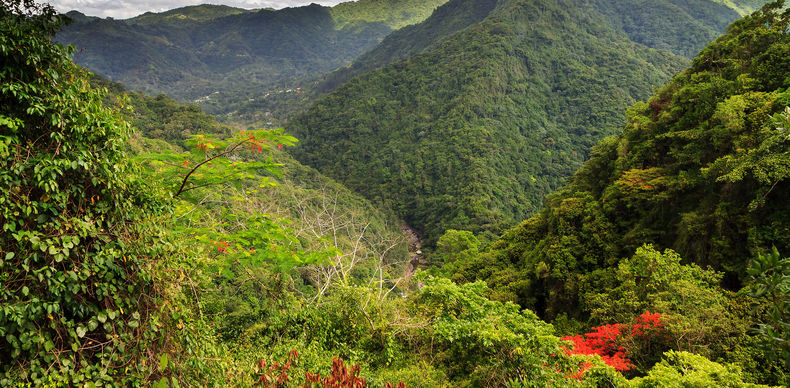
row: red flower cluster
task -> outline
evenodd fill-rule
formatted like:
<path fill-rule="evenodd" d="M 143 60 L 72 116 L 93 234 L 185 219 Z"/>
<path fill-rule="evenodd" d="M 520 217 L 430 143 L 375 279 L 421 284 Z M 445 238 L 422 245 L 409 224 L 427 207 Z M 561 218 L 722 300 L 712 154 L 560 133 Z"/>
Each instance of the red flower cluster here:
<path fill-rule="evenodd" d="M 260 140 L 257 139 L 254 135 L 250 135 L 248 139 L 248 141 L 253 151 L 261 153 L 263 148 L 264 141 Z"/>
<path fill-rule="evenodd" d="M 283 364 L 276 362 L 268 365 L 266 361 L 262 359 L 258 359 L 258 373 L 261 373 L 256 384 L 268 388 L 282 388 L 288 386 L 288 371 L 298 359 L 299 355 L 296 350 L 292 350 L 289 354 L 287 362 Z"/>
<path fill-rule="evenodd" d="M 607 365 L 614 367 L 618 371 L 628 371 L 632 366 L 629 359 L 625 355 L 625 348 L 618 344 L 618 340 L 622 335 L 622 324 L 611 324 L 598 327 L 593 327 L 593 332 L 582 335 L 562 337 L 563 340 L 574 342 L 573 350 L 566 349 L 567 354 L 599 355 Z M 579 373 L 580 376 L 592 364 L 586 364 Z"/>
<path fill-rule="evenodd" d="M 645 337 L 651 329 L 659 329 L 663 328 L 663 324 L 661 320 L 661 313 L 654 313 L 652 314 L 647 311 L 638 317 L 636 323 L 632 324 L 631 332 L 633 336 Z"/>
<path fill-rule="evenodd" d="M 331 375 L 323 378 L 319 374 L 315 374 L 308 372 L 305 373 L 306 380 L 302 388 L 367 388 L 367 382 L 364 378 L 359 377 L 361 369 L 359 363 L 350 369 L 345 366 L 343 360 L 337 357 L 332 360 Z M 288 386 L 288 370 L 298 361 L 299 355 L 295 349 L 289 352 L 287 363 L 282 364 L 275 362 L 269 364 L 263 359 L 258 360 L 256 371 L 259 375 L 256 385 L 268 388 L 283 388 Z M 405 383 L 401 382 L 397 385 L 386 383 L 385 388 L 406 388 Z"/>
<path fill-rule="evenodd" d="M 660 313 L 651 313 L 647 311 L 637 318 L 635 323 L 627 331 L 627 326 L 622 324 L 610 324 L 592 328 L 592 332 L 581 335 L 563 337 L 562 340 L 573 342 L 573 349 L 565 349 L 566 353 L 572 355 L 576 354 L 587 355 L 599 355 L 606 364 L 621 372 L 630 370 L 633 366 L 626 354 L 626 349 L 621 345 L 625 336 L 631 336 L 646 337 L 650 330 L 663 328 Z M 593 365 L 589 363 L 582 363 L 580 371 L 571 377 L 579 378 Z"/>
<path fill-rule="evenodd" d="M 280 149 L 284 148 L 283 147 L 283 144 L 279 144 L 276 146 Z"/>
<path fill-rule="evenodd" d="M 217 241 L 213 243 L 217 246 L 218 251 L 222 252 L 226 252 L 229 245 L 228 242 L 222 241 Z"/>
<path fill-rule="evenodd" d="M 331 375 L 322 379 L 319 374 L 306 373 L 306 382 L 303 388 L 311 388 L 316 386 L 326 388 L 363 388 L 367 387 L 367 381 L 363 378 L 359 376 L 361 368 L 359 364 L 354 365 L 350 370 L 346 368 L 342 359 L 336 357 L 332 360 Z"/>
<path fill-rule="evenodd" d="M 208 150 L 208 144 L 213 143 L 212 142 L 210 139 L 207 144 L 202 144 L 204 143 L 197 144 L 196 148 L 200 149 L 204 149 L 202 150 L 206 151 Z"/>

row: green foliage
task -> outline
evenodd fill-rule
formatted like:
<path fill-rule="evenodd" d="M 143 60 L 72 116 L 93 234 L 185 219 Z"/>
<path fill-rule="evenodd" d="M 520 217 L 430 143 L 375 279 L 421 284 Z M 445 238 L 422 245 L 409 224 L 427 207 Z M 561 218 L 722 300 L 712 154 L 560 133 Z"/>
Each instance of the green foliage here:
<path fill-rule="evenodd" d="M 568 369 L 572 364 L 561 355 L 559 338 L 553 335 L 553 327 L 541 321 L 530 311 L 521 311 L 515 304 L 492 301 L 486 298 L 486 285 L 481 282 L 459 286 L 446 279 L 427 278 L 425 286 L 416 295 L 416 308 L 428 316 L 431 327 L 431 338 L 435 346 L 433 351 L 437 362 L 445 365 L 451 378 L 465 385 L 482 386 L 502 386 L 512 379 L 533 386 L 560 384 L 566 377 L 560 372 Z"/>
<path fill-rule="evenodd" d="M 488 253 L 472 232 L 449 229 L 437 242 L 434 257 L 454 279 L 482 281 L 461 284 L 404 271 L 407 249 L 394 217 L 312 169 L 299 164 L 280 149 L 297 143 L 281 129 L 235 131 L 192 107 L 161 97 L 151 98 L 98 78 L 91 81 L 112 91 L 91 91 L 86 74 L 67 59 L 70 51 L 49 42 L 58 20 L 49 6 L 29 11 L 31 3 L 4 1 L 0 21 L 0 78 L 0 182 L 10 189 L 0 192 L 0 282 L 0 384 L 203 386 L 251 385 L 268 371 L 289 372 L 289 384 L 303 384 L 306 371 L 327 376 L 332 358 L 339 357 L 361 366 L 361 377 L 373 385 L 402 380 L 410 386 L 623 386 L 744 384 L 756 375 L 688 353 L 671 352 L 649 372 L 647 361 L 639 361 L 646 376 L 629 382 L 597 357 L 568 356 L 552 326 L 515 304 L 488 299 L 516 300 L 551 313 L 564 310 L 564 331 L 574 328 L 574 307 L 587 309 L 596 320 L 629 319 L 647 309 L 661 313 L 674 346 L 716 356 L 731 351 L 742 364 L 762 358 L 738 316 L 747 304 L 718 287 L 721 273 L 682 263 L 679 254 L 642 247 L 629 260 L 618 259 L 646 236 L 661 236 L 651 209 L 669 203 L 683 212 L 682 198 L 695 206 L 680 217 L 694 231 L 707 218 L 705 196 L 726 190 L 697 190 L 710 181 L 739 192 L 731 207 L 717 206 L 713 217 L 746 218 L 739 211 L 761 217 L 784 196 L 787 115 L 776 115 L 788 98 L 776 74 L 783 74 L 785 47 L 765 42 L 785 42 L 786 22 L 756 17 L 752 51 L 733 50 L 756 60 L 721 61 L 724 48 L 707 52 L 721 62 L 705 76 L 683 75 L 658 98 L 633 110 L 625 136 L 604 141 L 568 189 L 551 197 L 546 211 L 503 236 Z M 480 2 L 470 9 L 440 8 L 433 20 L 447 34 L 406 51 L 411 60 L 379 70 L 391 78 L 360 101 L 390 124 L 400 112 L 381 90 L 391 88 L 423 110 L 405 114 L 416 123 L 402 139 L 394 132 L 385 145 L 419 157 L 415 166 L 400 163 L 402 185 L 418 207 L 410 220 L 423 220 L 435 239 L 447 224 L 493 231 L 521 215 L 540 198 L 510 189 L 528 182 L 545 190 L 560 184 L 555 169 L 570 169 L 583 158 L 585 142 L 573 140 L 587 125 L 612 125 L 617 108 L 586 120 L 550 118 L 598 108 L 578 100 L 583 93 L 605 96 L 599 105 L 634 100 L 638 88 L 659 78 L 637 73 L 675 63 L 661 54 L 630 43 L 590 7 L 512 2 Z M 762 332 L 781 354 L 786 292 L 784 262 L 777 254 L 760 257 L 750 269 L 764 316 Z M 149 32 L 161 27 L 186 33 L 189 23 L 217 26 L 218 17 L 288 21 L 319 6 L 279 13 L 204 6 L 144 15 L 126 24 Z M 369 12 L 382 4 L 371 0 L 339 8 L 333 18 L 353 18 L 400 23 L 416 16 Z M 500 158 L 488 149 L 505 144 L 511 152 L 524 139 L 536 140 L 539 159 Z M 380 150 L 358 133 L 343 133 L 341 155 Z M 383 174 L 376 202 L 406 206 L 384 196 L 393 177 L 368 153 L 350 164 L 374 161 L 374 174 Z M 397 80 L 410 69 L 437 67 L 435 84 L 418 78 L 399 91 Z M 749 232 L 761 246 L 779 243 L 783 232 L 765 228 Z M 672 130 L 701 131 L 684 109 L 709 117 L 713 132 L 670 134 Z M 707 111 L 695 94 L 716 95 L 735 90 Z M 355 128 L 363 133 L 392 129 L 360 117 Z M 511 120 L 522 104 L 545 114 Z M 121 117 L 125 114 L 143 133 L 126 142 L 131 128 Z M 573 53 L 594 53 L 591 58 L 559 63 Z M 630 88 L 625 97 L 600 93 L 614 87 Z M 683 141 L 704 136 L 713 140 L 711 147 Z M 413 37 L 429 31 L 428 24 L 406 30 Z M 461 80 L 445 77 L 473 68 L 473 75 Z M 129 162 L 128 150 L 147 168 L 143 172 Z M 503 165 L 507 174 L 487 174 L 490 165 Z M 640 228 L 628 226 L 630 212 L 640 217 Z M 660 350 L 640 344 L 646 359 Z M 767 221 L 772 229 L 783 220 L 782 212 Z M 365 25 L 349 21 L 340 30 L 359 29 Z M 406 2 L 422 13 L 431 4 Z M 449 184 L 455 197 L 441 193 L 441 185 Z M 667 149 L 653 152 L 650 147 L 664 141 Z M 736 268 L 738 263 L 726 261 L 718 269 Z M 101 21 L 84 18 L 78 23 L 99 25 Z M 464 55 L 464 44 L 481 56 Z M 764 368 L 766 382 L 778 373 Z M 747 32 L 736 24 L 730 34 Z M 289 359 L 287 368 L 271 362 Z M 543 175 L 529 170 L 543 164 Z M 418 85 L 421 94 L 407 94 Z"/>
<path fill-rule="evenodd" d="M 596 320 L 622 320 L 644 308 L 670 315 L 669 328 L 684 334 L 676 349 L 697 351 L 718 358 L 731 353 L 733 361 L 750 363 L 749 357 L 761 358 L 767 372 L 755 372 L 754 378 L 768 382 L 781 380 L 780 369 L 755 347 L 757 342 L 744 334 L 749 323 L 763 318 L 743 311 L 741 297 L 718 290 L 717 283 L 735 292 L 745 280 L 746 259 L 768 251 L 774 246 L 782 250 L 787 248 L 790 213 L 786 174 L 786 141 L 784 111 L 790 101 L 785 80 L 790 73 L 784 53 L 790 41 L 787 31 L 790 15 L 778 2 L 731 25 L 727 33 L 702 51 L 689 69 L 680 74 L 646 103 L 638 103 L 628 114 L 628 122 L 621 137 L 606 139 L 593 149 L 591 159 L 577 172 L 569 186 L 547 197 L 545 208 L 537 215 L 504 234 L 487 252 L 459 267 L 464 281 L 486 280 L 497 299 L 514 300 L 550 319 L 561 314 L 584 321 L 588 310 Z M 663 254 L 641 248 L 631 260 L 622 261 L 646 242 L 675 251 Z M 680 265 L 680 257 L 696 265 Z M 697 266 L 711 266 L 718 274 Z"/>
<path fill-rule="evenodd" d="M 102 93 L 90 89 L 87 74 L 68 59 L 72 51 L 50 41 L 62 20 L 49 5 L 39 6 L 30 1 L 3 1 L 0 5 L 0 159 L 0 205 L 0 282 L 0 385 L 19 383 L 73 385 L 130 384 L 158 371 L 147 370 L 145 348 L 152 351 L 164 341 L 159 330 L 164 323 L 155 307 L 160 294 L 150 269 L 170 251 L 155 224 L 170 211 L 160 190 L 140 180 L 122 150 L 131 129 L 118 112 L 101 106 Z"/>
<path fill-rule="evenodd" d="M 110 101 L 124 101 L 134 111 L 129 116 L 137 123 L 145 124 L 143 134 L 160 138 L 152 139 L 136 136 L 130 142 L 130 148 L 146 168 L 144 179 L 158 182 L 174 195 L 184 186 L 174 200 L 175 214 L 167 233 L 191 252 L 182 270 L 167 279 L 183 293 L 175 305 L 191 309 L 192 315 L 182 319 L 179 334 L 182 351 L 170 358 L 171 371 L 185 384 L 252 384 L 250 368 L 259 357 L 270 360 L 293 349 L 305 350 L 304 367 L 296 366 L 302 378 L 305 372 L 321 371 L 336 354 L 301 342 L 298 336 L 285 341 L 274 340 L 285 323 L 302 312 L 302 303 L 319 303 L 339 285 L 360 284 L 379 284 L 388 295 L 397 292 L 403 270 L 407 253 L 404 240 L 394 218 L 333 181 L 291 159 L 279 146 L 292 145 L 295 140 L 278 130 L 237 132 L 231 137 L 224 136 L 225 127 L 198 110 L 164 98 L 125 93 L 122 86 L 104 81 L 113 90 Z M 214 134 L 194 135 L 184 139 L 184 134 L 171 135 L 161 129 L 170 126 L 187 127 L 198 122 L 202 128 L 219 128 Z M 277 349 L 264 352 L 274 342 Z M 170 116 L 164 112 L 184 112 Z M 391 374 L 404 374 L 394 369 Z M 226 152 L 240 144 L 233 152 Z M 264 347 L 258 341 L 267 341 Z"/>
<path fill-rule="evenodd" d="M 245 356 L 260 354 L 265 360 L 276 359 L 287 348 L 299 349 L 300 361 L 289 375 L 299 385 L 304 371 L 327 375 L 327 360 L 337 356 L 362 365 L 362 376 L 374 386 L 382 385 L 387 381 L 403 381 L 412 386 L 505 386 L 509 380 L 522 382 L 528 386 L 573 384 L 562 371 L 572 370 L 577 361 L 565 357 L 559 347 L 561 342 L 552 332 L 551 326 L 542 322 L 531 312 L 521 312 L 516 305 L 490 301 L 485 298 L 486 288 L 482 283 L 458 286 L 447 280 L 427 278 L 423 288 L 408 298 L 391 298 L 376 288 L 361 286 L 335 286 L 323 299 L 302 304 L 283 300 L 259 317 L 260 321 L 236 339 L 237 346 Z"/>
<path fill-rule="evenodd" d="M 736 365 L 724 365 L 713 362 L 701 356 L 686 352 L 670 351 L 664 354 L 664 359 L 653 368 L 645 377 L 635 379 L 628 384 L 633 387 L 709 387 L 713 386 L 722 387 L 759 387 L 761 386 L 744 382 L 740 375 L 741 371 Z"/>
<path fill-rule="evenodd" d="M 450 229 L 437 241 L 436 247 L 430 256 L 432 261 L 437 265 L 442 267 L 442 272 L 449 275 L 455 273 L 456 262 L 466 262 L 477 257 L 479 254 L 480 241 L 470 232 L 466 231 L 459 231 Z"/>
<path fill-rule="evenodd" d="M 195 135 L 212 135 L 220 137 L 227 137 L 231 135 L 231 130 L 228 126 L 218 123 L 214 117 L 206 114 L 197 105 L 183 105 L 164 95 L 149 97 L 139 92 L 128 92 L 122 84 L 116 83 L 99 76 L 94 75 L 91 79 L 91 83 L 94 88 L 107 88 L 110 92 L 105 99 L 106 103 L 114 105 L 124 104 L 131 108 L 127 118 L 140 135 L 150 138 L 154 138 L 166 140 L 171 143 L 186 147 L 185 142 Z"/>
<path fill-rule="evenodd" d="M 787 312 L 790 307 L 790 259 L 781 257 L 775 247 L 772 252 L 758 257 L 750 263 L 750 267 L 747 271 L 752 277 L 753 282 L 750 296 L 759 300 L 763 300 L 767 305 L 766 321 L 760 323 L 757 329 L 757 333 L 767 345 L 767 353 L 769 357 L 783 362 L 786 370 L 790 367 L 790 332 L 787 320 Z"/>
<path fill-rule="evenodd" d="M 753 179 L 762 186 L 762 190 L 757 192 L 755 197 L 749 205 L 752 210 L 765 205 L 766 198 L 776 187 L 782 181 L 790 175 L 790 155 L 785 151 L 790 141 L 790 107 L 786 107 L 784 111 L 773 115 L 773 126 L 775 130 L 767 132 L 761 140 L 760 144 L 732 155 L 727 155 L 719 159 L 711 166 L 709 170 L 716 170 L 726 173 L 716 179 L 719 181 L 735 183 Z M 744 119 L 739 117 L 731 119 L 735 121 L 742 120 Z M 729 101 L 741 101 L 734 98 Z M 790 103 L 790 100 L 784 102 Z"/>

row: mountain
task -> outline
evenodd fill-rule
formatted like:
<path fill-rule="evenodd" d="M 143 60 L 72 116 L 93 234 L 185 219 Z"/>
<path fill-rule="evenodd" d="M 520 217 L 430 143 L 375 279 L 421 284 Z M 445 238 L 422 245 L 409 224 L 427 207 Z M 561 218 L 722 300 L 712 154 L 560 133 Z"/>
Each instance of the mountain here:
<path fill-rule="evenodd" d="M 671 248 L 687 261 L 724 272 L 723 285 L 737 291 L 748 277 L 746 271 L 748 261 L 775 248 L 782 252 L 790 252 L 790 184 L 787 129 L 790 125 L 790 40 L 787 30 L 790 12 L 781 15 L 773 10 L 767 13 L 758 12 L 733 24 L 724 35 L 700 52 L 689 67 L 645 102 L 638 103 L 628 112 L 628 122 L 621 135 L 603 140 L 593 150 L 592 155 L 566 187 L 548 196 L 543 211 L 504 234 L 489 252 L 466 262 L 454 277 L 461 282 L 484 278 L 500 298 L 513 300 L 550 318 L 563 313 L 578 317 L 591 309 L 586 293 L 613 287 L 606 281 L 624 257 L 629 257 L 641 244 L 650 243 L 661 249 Z"/>
<path fill-rule="evenodd" d="M 684 1 L 676 0 L 642 1 L 636 0 L 603 0 L 592 3 L 607 20 L 612 27 L 624 32 L 634 41 L 655 48 L 667 49 L 678 55 L 690 57 L 724 30 L 726 26 L 739 15 L 726 6 L 713 3 L 707 0 Z M 451 1 L 438 8 L 425 22 L 396 31 L 383 40 L 381 44 L 362 55 L 351 64 L 332 73 L 321 84 L 319 91 L 328 92 L 351 78 L 390 63 L 402 60 L 420 52 L 460 30 L 482 21 L 499 2 L 493 0 L 483 1 Z"/>
<path fill-rule="evenodd" d="M 714 0 L 717 2 L 727 6 L 739 13 L 739 15 L 744 16 L 749 14 L 759 9 L 768 2 L 764 0 Z"/>
<path fill-rule="evenodd" d="M 731 9 L 710 1 L 694 2 L 684 8 L 669 0 L 656 2 L 604 0 L 582 2 L 453 0 L 441 7 L 425 22 L 398 31 L 337 76 L 339 82 L 350 79 L 287 124 L 302 141 L 294 151 L 296 158 L 341 181 L 370 198 L 392 207 L 433 241 L 449 228 L 497 233 L 539 210 L 544 196 L 561 185 L 587 158 L 589 148 L 602 138 L 619 132 L 625 108 L 644 98 L 686 64 L 687 42 L 700 47 L 737 14 Z M 653 31 L 652 41 L 635 41 L 642 31 Z"/>
<path fill-rule="evenodd" d="M 332 72 L 323 80 L 318 88 L 319 93 L 329 92 L 349 79 L 393 62 L 404 60 L 443 40 L 458 31 L 468 27 L 483 20 L 497 4 L 497 0 L 486 1 L 450 1 L 437 8 L 431 16 L 421 23 L 405 27 L 390 34 L 377 46 L 363 54 L 349 65 Z"/>
<path fill-rule="evenodd" d="M 676 0 L 647 1 L 641 0 L 604 0 L 595 2 L 597 8 L 615 28 L 626 33 L 631 40 L 653 48 L 664 49 L 685 57 L 692 58 L 711 41 L 724 32 L 727 26 L 739 16 L 736 11 L 725 5 L 709 0 L 692 0 L 688 1 Z"/>
<path fill-rule="evenodd" d="M 374 45 L 396 28 L 425 19 L 444 0 L 364 0 L 330 8 L 316 5 L 278 10 L 246 10 L 224 6 L 203 5 L 181 8 L 161 13 L 147 13 L 131 19 L 122 20 L 91 18 L 73 11 L 68 15 L 75 21 L 56 36 L 58 42 L 73 44 L 82 50 L 75 57 L 77 63 L 137 90 L 153 93 L 166 93 L 180 100 L 190 100 L 209 95 L 216 91 L 254 90 L 329 71 L 346 64 Z"/>
<path fill-rule="evenodd" d="M 244 9 L 221 5 L 204 4 L 200 5 L 183 7 L 159 13 L 147 12 L 141 15 L 125 20 L 128 24 L 140 26 L 153 27 L 161 26 L 180 27 L 191 22 L 203 22 L 229 16 L 242 14 L 250 12 Z"/>

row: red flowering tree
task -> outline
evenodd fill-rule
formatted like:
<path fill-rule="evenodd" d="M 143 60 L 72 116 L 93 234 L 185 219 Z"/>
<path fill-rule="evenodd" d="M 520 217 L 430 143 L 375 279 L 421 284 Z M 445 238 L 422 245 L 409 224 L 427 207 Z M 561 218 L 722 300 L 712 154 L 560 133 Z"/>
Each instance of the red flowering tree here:
<path fill-rule="evenodd" d="M 619 323 L 593 327 L 591 332 L 581 335 L 563 337 L 562 339 L 573 343 L 572 348 L 566 348 L 566 353 L 572 355 L 599 355 L 603 362 L 620 372 L 630 371 L 634 366 L 631 361 L 636 349 L 640 349 L 645 346 L 633 346 L 637 344 L 652 343 L 656 338 L 663 339 L 664 334 L 661 314 L 646 311 L 635 319 L 630 326 Z M 573 376 L 580 378 L 592 364 L 585 363 L 581 365 L 579 372 Z"/>
<path fill-rule="evenodd" d="M 672 250 L 659 251 L 649 244 L 637 249 L 633 256 L 620 262 L 614 274 L 616 284 L 601 293 L 590 293 L 585 296 L 586 308 L 592 320 L 599 322 L 634 322 L 628 341 L 624 346 L 629 349 L 630 359 L 634 367 L 629 373 L 634 374 L 645 373 L 653 365 L 661 360 L 663 353 L 669 350 L 688 351 L 714 359 L 722 357 L 731 349 L 732 339 L 746 336 L 749 323 L 735 313 L 729 293 L 720 287 L 723 274 L 691 264 L 682 264 L 682 258 Z"/>

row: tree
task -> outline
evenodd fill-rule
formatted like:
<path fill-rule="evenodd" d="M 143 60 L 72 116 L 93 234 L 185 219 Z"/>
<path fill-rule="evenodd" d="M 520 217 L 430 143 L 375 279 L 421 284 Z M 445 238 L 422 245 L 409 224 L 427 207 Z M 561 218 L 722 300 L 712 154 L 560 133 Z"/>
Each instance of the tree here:
<path fill-rule="evenodd" d="M 753 282 L 749 296 L 767 304 L 766 320 L 758 325 L 756 330 L 758 334 L 765 341 L 767 354 L 773 359 L 777 359 L 783 363 L 786 371 L 790 366 L 790 323 L 787 315 L 790 310 L 790 258 L 782 258 L 775 247 L 770 254 L 761 255 L 750 263 L 750 268 L 746 271 L 751 275 Z"/>
<path fill-rule="evenodd" d="M 671 351 L 664 353 L 664 359 L 653 367 L 645 377 L 632 379 L 630 386 L 635 387 L 709 387 L 713 386 L 722 387 L 760 387 L 753 384 L 749 384 L 743 381 L 740 368 L 730 364 L 720 364 L 709 360 L 702 356 L 686 352 Z"/>
<path fill-rule="evenodd" d="M 639 370 L 643 371 L 659 360 L 663 352 L 670 349 L 695 352 L 708 356 L 723 356 L 734 345 L 731 339 L 744 336 L 748 325 L 732 311 L 728 292 L 718 286 L 723 274 L 693 264 L 681 265 L 681 257 L 673 250 L 657 251 L 650 244 L 639 248 L 631 258 L 622 261 L 614 273 L 615 285 L 603 292 L 589 293 L 586 297 L 592 319 L 599 322 L 630 322 L 645 311 L 661 314 L 667 339 L 657 342 L 631 341 L 629 352 L 635 354 L 634 362 Z"/>
<path fill-rule="evenodd" d="M 39 5 L 30 0 L 3 0 L 0 6 L 0 157 L 0 282 L 0 386 L 16 380 L 40 385 L 48 380 L 73 386 L 87 382 L 137 380 L 146 376 L 143 350 L 152 338 L 149 322 L 157 295 L 149 268 L 154 261 L 163 258 L 165 249 L 155 229 L 155 220 L 169 211 L 160 191 L 140 180 L 121 149 L 131 129 L 116 110 L 104 108 L 101 102 L 102 93 L 90 89 L 86 72 L 68 59 L 73 50 L 53 43 L 50 39 L 64 21 L 50 5 Z"/>

